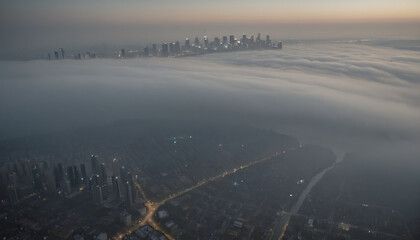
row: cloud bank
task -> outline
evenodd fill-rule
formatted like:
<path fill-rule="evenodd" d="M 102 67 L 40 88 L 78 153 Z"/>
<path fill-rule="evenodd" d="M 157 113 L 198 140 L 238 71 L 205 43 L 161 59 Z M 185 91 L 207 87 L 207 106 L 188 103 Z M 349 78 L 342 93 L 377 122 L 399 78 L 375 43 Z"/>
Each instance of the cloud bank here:
<path fill-rule="evenodd" d="M 72 128 L 86 125 L 101 124 L 128 118 L 154 118 L 195 119 L 201 121 L 228 121 L 268 128 L 296 136 L 304 142 L 315 142 L 331 146 L 346 151 L 368 147 L 380 142 L 385 142 L 391 145 L 395 143 L 406 143 L 415 146 L 420 142 L 420 70 L 418 66 L 420 59 L 418 52 L 384 47 L 345 43 L 306 43 L 287 46 L 281 51 L 258 51 L 212 54 L 198 57 L 178 59 L 130 59 L 122 60 L 106 59 L 52 61 L 0 62 L 0 137 L 7 138 Z"/>

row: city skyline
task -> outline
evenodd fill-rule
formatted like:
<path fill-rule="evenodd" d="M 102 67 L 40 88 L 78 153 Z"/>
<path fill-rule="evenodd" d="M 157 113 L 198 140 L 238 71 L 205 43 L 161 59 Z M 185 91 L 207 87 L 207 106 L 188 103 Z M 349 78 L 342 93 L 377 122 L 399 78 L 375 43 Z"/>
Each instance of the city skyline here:
<path fill-rule="evenodd" d="M 420 12 L 420 2 L 412 0 L 396 1 L 392 0 L 380 1 L 333 1 L 329 0 L 311 1 L 244 1 L 194 1 L 186 0 L 173 2 L 164 0 L 156 1 L 88 1 L 54 1 L 44 0 L 35 2 L 24 0 L 17 1 L 0 1 L 0 34 L 8 37 L 0 39 L 0 59 L 22 59 L 26 55 L 34 56 L 53 48 L 70 48 L 112 46 L 119 48 L 135 45 L 147 44 L 181 39 L 185 36 L 208 36 L 263 32 L 269 32 L 274 40 L 301 39 L 346 39 L 350 38 L 409 39 L 418 39 L 420 35 L 419 26 L 420 18 L 417 13 Z"/>

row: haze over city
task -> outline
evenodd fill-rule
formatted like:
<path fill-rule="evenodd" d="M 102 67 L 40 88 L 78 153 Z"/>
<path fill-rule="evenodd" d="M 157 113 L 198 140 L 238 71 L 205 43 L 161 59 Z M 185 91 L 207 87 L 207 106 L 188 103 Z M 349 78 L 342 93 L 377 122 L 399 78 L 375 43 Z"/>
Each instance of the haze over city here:
<path fill-rule="evenodd" d="M 420 2 L 414 0 L 354 1 L 310 0 L 258 1 L 167 1 L 104 1 L 0 0 L 0 236 L 4 239 L 239 239 L 243 240 L 300 239 L 418 239 L 420 235 L 420 72 Z"/>

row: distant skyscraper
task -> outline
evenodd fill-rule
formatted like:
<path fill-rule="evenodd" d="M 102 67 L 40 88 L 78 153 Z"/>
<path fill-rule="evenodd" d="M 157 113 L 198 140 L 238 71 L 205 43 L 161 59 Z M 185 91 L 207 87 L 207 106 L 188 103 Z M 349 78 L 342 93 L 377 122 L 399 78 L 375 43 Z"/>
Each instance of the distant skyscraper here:
<path fill-rule="evenodd" d="M 88 181 L 87 180 L 87 177 L 85 165 L 83 162 L 81 165 L 80 163 L 81 176 L 84 182 Z"/>
<path fill-rule="evenodd" d="M 128 206 L 132 206 L 133 204 L 133 193 L 131 185 L 128 181 L 125 184 L 125 196 L 124 201 L 125 199 L 125 204 Z"/>
<path fill-rule="evenodd" d="M 62 59 L 65 59 L 65 52 L 63 48 L 60 48 Z"/>
<path fill-rule="evenodd" d="M 149 57 L 149 47 L 145 47 L 143 51 L 143 55 L 146 57 Z"/>
<path fill-rule="evenodd" d="M 153 56 L 157 56 L 157 51 L 158 53 L 157 49 L 157 45 L 155 44 L 154 44 L 152 46 L 152 54 Z"/>
<path fill-rule="evenodd" d="M 282 42 L 280 42 L 282 41 L 278 42 L 277 47 L 278 49 L 282 49 Z"/>
<path fill-rule="evenodd" d="M 169 48 L 170 55 L 172 55 L 172 56 L 176 54 L 175 47 L 175 43 L 170 43 Z"/>
<path fill-rule="evenodd" d="M 228 43 L 228 39 L 227 36 L 223 36 L 222 40 L 222 44 L 225 45 L 229 44 Z"/>
<path fill-rule="evenodd" d="M 102 187 L 98 185 L 97 185 L 93 187 L 92 195 L 93 201 L 94 203 L 99 205 L 103 203 L 103 200 Z"/>
<path fill-rule="evenodd" d="M 194 43 L 195 47 L 196 47 L 200 46 L 199 39 L 198 37 L 195 37 L 195 39 Z"/>
<path fill-rule="evenodd" d="M 121 58 L 125 58 L 125 49 L 121 49 Z"/>
<path fill-rule="evenodd" d="M 18 182 L 17 175 L 14 171 L 10 173 L 9 173 L 8 177 L 9 181 L 9 184 L 15 186 L 17 186 Z"/>
<path fill-rule="evenodd" d="M 217 37 L 214 38 L 214 43 L 217 48 L 220 46 L 220 39 Z"/>
<path fill-rule="evenodd" d="M 99 172 L 99 163 L 96 155 L 92 155 L 91 158 L 91 167 L 92 175 L 98 174 Z"/>
<path fill-rule="evenodd" d="M 191 46 L 189 38 L 186 38 L 185 43 L 185 47 L 184 45 L 185 49 L 185 50 L 189 51 L 191 48 Z"/>
<path fill-rule="evenodd" d="M 272 44 L 271 43 L 270 37 L 268 34 L 266 37 L 266 44 L 267 46 Z"/>
<path fill-rule="evenodd" d="M 45 181 L 45 185 L 48 192 L 49 193 L 55 193 L 56 188 L 56 184 L 54 178 L 53 172 L 50 170 L 48 171 L 46 171 L 44 175 Z"/>
<path fill-rule="evenodd" d="M 207 48 L 208 46 L 208 40 L 207 36 L 204 36 L 204 47 Z"/>
<path fill-rule="evenodd" d="M 247 42 L 247 39 L 246 34 L 243 34 L 242 37 L 241 43 L 244 44 L 248 43 Z"/>
<path fill-rule="evenodd" d="M 112 162 L 112 175 L 116 177 L 119 176 L 120 176 L 120 166 L 119 162 L 117 158 L 114 158 Z"/>
<path fill-rule="evenodd" d="M 75 174 L 74 175 L 74 170 L 72 166 L 68 166 L 67 169 L 67 175 L 69 182 L 70 180 L 71 188 L 74 189 L 75 189 L 76 185 Z"/>
<path fill-rule="evenodd" d="M 174 48 L 175 52 L 175 54 L 180 54 L 181 53 L 181 49 L 179 41 L 176 41 L 175 44 Z"/>
<path fill-rule="evenodd" d="M 60 59 L 59 58 L 59 53 L 56 51 L 54 51 L 54 55 L 56 60 Z"/>
<path fill-rule="evenodd" d="M 10 204 L 16 204 L 18 201 L 18 195 L 16 190 L 16 186 L 10 185 L 7 188 L 7 190 L 9 197 Z"/>
<path fill-rule="evenodd" d="M 229 38 L 229 44 L 233 46 L 234 44 L 235 46 L 235 40 L 234 35 L 230 35 Z"/>
<path fill-rule="evenodd" d="M 116 176 L 112 176 L 113 192 L 114 198 L 115 200 L 119 200 L 121 197 L 121 188 L 120 179 Z"/>
<path fill-rule="evenodd" d="M 130 214 L 126 211 L 124 211 L 120 213 L 120 219 L 121 223 L 123 223 L 126 227 L 127 225 L 127 227 L 131 225 L 131 214 Z"/>
<path fill-rule="evenodd" d="M 100 169 L 100 178 L 101 186 L 103 186 L 107 184 L 107 174 L 106 167 L 104 163 L 102 163 Z"/>
<path fill-rule="evenodd" d="M 61 178 L 58 166 L 57 165 L 54 169 L 54 179 L 56 186 L 56 188 L 59 188 L 60 186 Z"/>
<path fill-rule="evenodd" d="M 124 182 L 128 181 L 128 172 L 125 166 L 123 166 L 125 165 L 121 166 L 120 171 L 121 180 Z"/>
<path fill-rule="evenodd" d="M 74 183 L 74 187 L 77 189 L 81 188 L 80 187 L 81 176 L 78 168 L 75 164 L 73 167 L 74 177 L 75 178 Z"/>
<path fill-rule="evenodd" d="M 169 52 L 168 45 L 169 44 L 165 43 L 163 45 L 162 43 L 161 56 L 163 57 L 167 57 L 169 56 Z"/>
<path fill-rule="evenodd" d="M 72 192 L 71 189 L 71 184 L 69 180 L 64 180 L 62 186 L 63 184 L 63 190 L 65 194 L 70 194 Z"/>

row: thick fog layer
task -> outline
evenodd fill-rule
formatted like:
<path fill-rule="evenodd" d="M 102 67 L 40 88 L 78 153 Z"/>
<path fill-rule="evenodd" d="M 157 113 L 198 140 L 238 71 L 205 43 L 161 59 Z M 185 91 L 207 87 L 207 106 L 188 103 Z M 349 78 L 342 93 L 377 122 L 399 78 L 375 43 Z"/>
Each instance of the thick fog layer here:
<path fill-rule="evenodd" d="M 107 59 L 13 62 L 0 62 L 0 135 L 2 139 L 13 137 L 66 129 L 87 125 L 103 124 L 117 120 L 131 118 L 172 118 L 238 122 L 276 130 L 280 132 L 296 136 L 303 142 L 319 143 L 345 151 L 369 147 L 377 144 L 404 145 L 407 149 L 414 148 L 420 141 L 420 56 L 417 51 L 399 50 L 394 48 L 347 43 L 312 44 L 307 43 L 288 46 L 281 50 L 209 54 L 204 56 L 187 58 L 116 59 Z"/>

